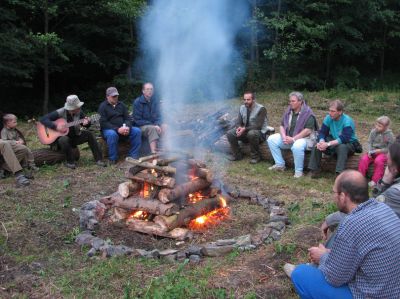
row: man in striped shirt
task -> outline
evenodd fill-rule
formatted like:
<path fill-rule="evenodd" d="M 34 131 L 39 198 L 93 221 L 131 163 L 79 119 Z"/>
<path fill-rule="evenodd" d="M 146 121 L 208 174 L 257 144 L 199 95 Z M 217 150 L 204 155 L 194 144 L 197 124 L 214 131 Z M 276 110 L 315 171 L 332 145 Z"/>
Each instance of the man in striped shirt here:
<path fill-rule="evenodd" d="M 319 266 L 302 265 L 296 266 L 291 274 L 291 278 L 297 292 L 301 298 L 398 298 L 400 293 L 400 269 L 399 265 L 400 257 L 400 220 L 389 206 L 372 199 L 368 199 L 368 187 L 366 179 L 359 172 L 352 170 L 346 170 L 337 177 L 333 189 L 335 203 L 340 211 L 348 214 L 339 226 L 336 238 L 331 250 L 321 244 L 317 247 L 309 248 L 309 254 L 312 262 Z"/>

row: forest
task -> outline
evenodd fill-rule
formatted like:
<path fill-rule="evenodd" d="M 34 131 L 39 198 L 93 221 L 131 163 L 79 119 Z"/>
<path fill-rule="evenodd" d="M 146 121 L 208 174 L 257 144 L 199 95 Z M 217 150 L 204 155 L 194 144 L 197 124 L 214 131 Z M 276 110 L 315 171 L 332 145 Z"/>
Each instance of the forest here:
<path fill-rule="evenodd" d="M 75 93 L 85 100 L 87 109 L 96 110 L 98 102 L 104 99 L 104 91 L 107 86 L 114 85 L 121 89 L 124 100 L 128 101 L 140 91 L 140 86 L 143 82 L 155 79 L 147 76 L 137 61 L 143 52 L 139 45 L 138 21 L 152 5 L 154 1 L 136 0 L 101 0 L 97 1 L 59 0 L 3 0 L 0 5 L 0 84 L 3 92 L 1 110 L 28 117 L 39 114 L 60 106 L 68 94 Z M 334 1 L 254 0 L 241 0 L 249 10 L 235 39 L 236 47 L 245 64 L 245 71 L 240 73 L 234 87 L 233 96 L 245 89 L 264 90 L 280 90 L 293 89 L 315 91 L 327 89 L 394 90 L 399 89 L 400 67 L 400 2 L 395 0 L 367 0 L 363 1 L 341 0 Z"/>

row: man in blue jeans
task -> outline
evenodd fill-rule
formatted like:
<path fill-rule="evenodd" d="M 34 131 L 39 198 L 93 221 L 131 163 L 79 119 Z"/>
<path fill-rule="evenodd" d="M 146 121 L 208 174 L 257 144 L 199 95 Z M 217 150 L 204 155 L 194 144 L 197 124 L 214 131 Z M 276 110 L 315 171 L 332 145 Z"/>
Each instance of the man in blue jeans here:
<path fill-rule="evenodd" d="M 339 226 L 334 244 L 330 250 L 321 244 L 317 247 L 310 247 L 309 256 L 314 265 L 303 264 L 296 267 L 289 264 L 285 265 L 284 270 L 291 278 L 297 292 L 302 298 L 398 298 L 400 293 L 400 268 L 398 264 L 400 257 L 400 220 L 390 207 L 372 198 L 368 199 L 368 184 L 362 174 L 354 170 L 343 171 L 337 178 L 333 188 L 335 202 L 339 210 L 347 215 Z"/>
<path fill-rule="evenodd" d="M 129 156 L 135 159 L 139 159 L 139 152 L 141 144 L 141 129 L 132 126 L 132 122 L 129 116 L 127 107 L 118 99 L 119 95 L 118 90 L 114 87 L 109 87 L 106 91 L 106 100 L 101 103 L 97 112 L 100 114 L 100 125 L 102 134 L 106 141 L 108 148 L 109 164 L 115 164 L 118 159 L 118 143 L 120 139 L 129 139 L 130 145 Z"/>

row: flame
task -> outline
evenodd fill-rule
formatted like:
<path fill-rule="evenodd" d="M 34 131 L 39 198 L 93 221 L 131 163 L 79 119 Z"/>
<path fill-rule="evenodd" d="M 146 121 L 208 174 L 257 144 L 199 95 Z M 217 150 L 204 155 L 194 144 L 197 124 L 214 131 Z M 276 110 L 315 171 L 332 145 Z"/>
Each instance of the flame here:
<path fill-rule="evenodd" d="M 188 196 L 188 202 L 193 203 L 199 202 L 200 201 L 204 199 L 206 197 L 200 192 L 196 192 L 194 193 L 190 193 Z"/>
<path fill-rule="evenodd" d="M 147 211 L 138 210 L 134 212 L 127 217 L 127 219 L 128 223 L 130 219 L 134 219 L 145 220 L 148 218 L 149 214 Z"/>
<path fill-rule="evenodd" d="M 150 195 L 150 184 L 146 182 L 143 183 L 143 188 L 141 192 L 141 196 L 144 198 L 148 198 Z"/>

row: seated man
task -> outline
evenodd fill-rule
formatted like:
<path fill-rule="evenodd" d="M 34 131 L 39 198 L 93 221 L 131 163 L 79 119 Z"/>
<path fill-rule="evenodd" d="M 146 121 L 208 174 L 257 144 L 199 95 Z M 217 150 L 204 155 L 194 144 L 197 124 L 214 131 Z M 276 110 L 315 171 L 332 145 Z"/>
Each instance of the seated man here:
<path fill-rule="evenodd" d="M 280 127 L 280 132 L 269 136 L 267 142 L 275 162 L 273 166 L 269 167 L 270 170 L 285 170 L 285 161 L 282 156 L 281 149 L 291 149 L 293 155 L 295 172 L 294 177 L 298 178 L 303 176 L 303 168 L 305 152 L 307 145 L 307 139 L 314 130 L 317 130 L 317 124 L 315 116 L 310 107 L 305 103 L 303 94 L 299 92 L 293 92 L 289 94 L 289 106 L 284 113 Z"/>
<path fill-rule="evenodd" d="M 356 147 L 360 146 L 355 131 L 355 125 L 353 119 L 348 115 L 343 113 L 344 105 L 340 100 L 335 100 L 329 103 L 329 113 L 325 118 L 321 127 L 318 138 L 319 141 L 316 146 L 312 149 L 308 167 L 311 171 L 310 174 L 312 178 L 317 178 L 321 170 L 321 163 L 322 153 L 329 155 L 334 154 L 337 156 L 336 171 L 336 175 L 344 171 L 348 156 L 360 150 Z"/>
<path fill-rule="evenodd" d="M 86 130 L 81 130 L 81 126 L 79 120 L 83 120 L 82 125 L 86 127 L 90 127 L 90 119 L 86 117 L 81 108 L 84 103 L 80 101 L 77 95 L 69 95 L 63 108 L 58 109 L 42 117 L 39 121 L 46 127 L 55 130 L 63 135 L 68 131 L 67 135 L 58 137 L 55 142 L 66 156 L 66 161 L 65 166 L 72 169 L 76 168 L 74 157 L 72 150 L 76 146 L 87 142 L 91 150 L 97 165 L 103 167 L 107 165 L 102 160 L 102 154 L 95 137 L 92 133 Z M 69 129 L 65 124 L 54 122 L 60 118 L 64 119 L 67 123 L 76 122 L 78 123 Z"/>
<path fill-rule="evenodd" d="M 142 135 L 146 137 L 148 140 L 150 147 L 152 153 L 155 153 L 157 149 L 157 143 L 163 133 L 165 133 L 165 125 L 161 125 L 161 120 L 160 103 L 158 99 L 154 97 L 154 89 L 152 84 L 148 82 L 148 83 L 143 84 L 142 95 L 134 100 L 132 104 L 133 108 L 133 119 L 136 126 L 140 127 Z"/>
<path fill-rule="evenodd" d="M 23 174 L 23 169 L 13 149 L 10 141 L 5 141 L 0 139 L 0 153 L 2 157 L 4 160 L 4 164 L 3 166 L 5 170 L 9 171 L 15 175 L 17 187 L 24 186 L 28 186 L 30 183 L 29 179 Z"/>
<path fill-rule="evenodd" d="M 340 174 L 336 179 L 333 189 L 335 203 L 341 212 L 348 214 L 340 224 L 337 233 L 336 239 L 331 250 L 321 244 L 317 247 L 310 247 L 309 252 L 311 260 L 315 265 L 301 265 L 297 266 L 286 264 L 283 269 L 291 278 L 297 292 L 301 298 L 397 298 L 400 293 L 400 268 L 398 264 L 400 257 L 400 220 L 390 207 L 373 199 L 368 199 L 368 187 L 366 179 L 358 171 L 348 170 Z"/>
<path fill-rule="evenodd" d="M 139 128 L 132 126 L 127 107 L 123 103 L 119 101 L 119 95 L 118 90 L 114 87 L 109 87 L 106 91 L 106 100 L 101 103 L 97 112 L 100 114 L 100 125 L 103 136 L 105 138 L 108 148 L 108 156 L 110 164 L 115 164 L 118 159 L 118 143 L 120 139 L 129 139 L 130 145 L 129 156 L 135 159 L 139 159 L 139 152 L 141 144 L 141 132 Z"/>
<path fill-rule="evenodd" d="M 261 159 L 259 148 L 260 143 L 265 141 L 265 137 L 267 132 L 267 111 L 265 107 L 255 102 L 255 94 L 252 92 L 245 92 L 243 100 L 244 104 L 240 106 L 239 113 L 235 128 L 227 132 L 227 138 L 230 144 L 232 151 L 232 155 L 227 158 L 232 161 L 239 160 L 243 158 L 238 142 L 239 140 L 250 143 L 251 155 L 250 163 L 253 164 L 258 163 Z"/>

